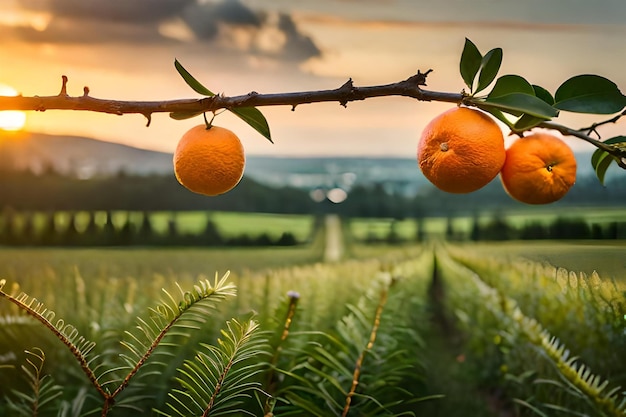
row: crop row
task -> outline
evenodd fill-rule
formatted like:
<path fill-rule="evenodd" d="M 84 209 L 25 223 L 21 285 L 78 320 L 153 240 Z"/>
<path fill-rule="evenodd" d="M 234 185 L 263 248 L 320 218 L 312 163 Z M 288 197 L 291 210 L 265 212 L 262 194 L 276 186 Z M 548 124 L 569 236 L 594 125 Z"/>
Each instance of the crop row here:
<path fill-rule="evenodd" d="M 626 398 L 618 387 L 626 382 L 626 332 L 624 284 L 592 275 L 576 273 L 541 263 L 485 255 L 466 246 L 418 246 L 378 249 L 377 255 L 334 263 L 316 263 L 237 270 L 226 279 L 204 275 L 190 265 L 169 276 L 157 273 L 96 276 L 98 269 L 25 277 L 21 289 L 17 281 L 3 282 L 0 304 L 0 409 L 4 414 L 37 408 L 38 415 L 150 415 L 153 409 L 164 415 L 218 415 L 236 412 L 251 415 L 305 415 L 386 416 L 473 413 L 463 395 L 482 401 L 481 415 L 577 415 L 624 416 Z M 187 262 L 194 257 L 177 251 Z M 203 263 L 201 252 L 195 263 Z"/>

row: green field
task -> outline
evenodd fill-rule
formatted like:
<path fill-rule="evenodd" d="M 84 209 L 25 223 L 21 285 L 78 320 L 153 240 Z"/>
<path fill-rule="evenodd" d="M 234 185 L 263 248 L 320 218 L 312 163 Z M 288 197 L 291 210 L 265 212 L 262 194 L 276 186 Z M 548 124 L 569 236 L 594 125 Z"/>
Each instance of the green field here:
<path fill-rule="evenodd" d="M 120 341 L 132 347 L 130 357 L 140 357 L 159 332 L 158 319 L 166 310 L 188 318 L 173 326 L 144 373 L 139 372 L 117 399 L 110 416 L 152 416 L 151 407 L 165 411 L 174 398 L 187 404 L 174 378 L 195 379 L 181 370 L 199 353 L 236 355 L 227 341 L 238 336 L 232 320 L 245 324 L 254 319 L 261 327 L 248 348 L 255 359 L 232 363 L 235 380 L 249 374 L 248 384 L 233 386 L 232 408 L 244 407 L 254 415 L 263 416 L 268 394 L 278 399 L 273 415 L 338 416 L 348 403 L 352 408 L 347 416 L 460 415 L 492 417 L 513 416 L 554 415 L 553 410 L 568 410 L 570 415 L 622 416 L 625 396 L 609 397 L 591 390 L 589 377 L 574 377 L 581 362 L 611 388 L 626 384 L 626 363 L 621 352 L 626 348 L 625 241 L 451 243 L 435 240 L 423 244 L 365 245 L 359 242 L 358 234 L 384 233 L 391 220 L 356 220 L 342 229 L 358 236 L 345 236 L 347 257 L 335 262 L 324 262 L 324 229 L 308 244 L 285 248 L 0 248 L 0 279 L 6 279 L 0 299 L 0 416 L 33 406 L 28 402 L 21 408 L 7 400 L 16 400 L 14 389 L 28 394 L 21 399 L 34 399 L 20 367 L 38 347 L 45 351 L 45 371 L 54 382 L 66 388 L 60 396 L 68 407 L 85 400 L 84 416 L 100 415 L 103 400 L 82 370 L 93 365 L 99 380 L 115 387 L 130 366 L 121 359 L 130 354 Z M 219 221 L 232 230 L 249 230 L 244 222 L 256 223 L 256 229 L 295 227 L 304 235 L 312 226 L 312 218 L 225 214 Z M 206 304 L 192 297 L 203 281 L 228 272 L 237 292 Z M 77 333 L 97 344 L 82 369 L 59 339 Z M 9 302 L 9 293 L 33 308 L 31 316 L 55 314 L 48 328 L 59 328 L 58 337 Z M 190 213 L 183 218 L 190 230 L 207 221 L 204 214 Z M 410 219 L 396 223 L 398 233 L 415 233 Z M 209 401 L 211 382 L 203 382 L 193 388 L 209 396 L 195 402 Z M 559 343 L 579 358 L 575 364 L 563 357 Z M 62 403 L 50 399 L 57 409 L 42 410 L 39 416 L 55 415 Z M 156 307 L 168 297 L 163 289 L 173 296 L 168 307 Z M 428 226 L 436 230 L 445 219 L 437 219 Z M 226 372 L 213 357 L 218 374 Z M 170 214 L 160 213 L 166 225 Z M 221 291 L 206 294 L 207 301 Z M 183 415 L 202 415 L 197 410 Z M 147 380 L 150 392 L 143 390 Z"/>

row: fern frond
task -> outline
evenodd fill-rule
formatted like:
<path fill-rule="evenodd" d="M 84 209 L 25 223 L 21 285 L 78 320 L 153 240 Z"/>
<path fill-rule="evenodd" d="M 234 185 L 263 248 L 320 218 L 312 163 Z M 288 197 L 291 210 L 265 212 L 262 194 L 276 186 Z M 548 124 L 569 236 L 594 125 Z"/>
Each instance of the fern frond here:
<path fill-rule="evenodd" d="M 171 400 L 167 405 L 170 411 L 179 416 L 216 416 L 235 413 L 254 415 L 248 410 L 241 409 L 241 405 L 252 397 L 252 393 L 260 390 L 261 385 L 255 378 L 261 372 L 264 365 L 263 361 L 259 361 L 259 357 L 268 355 L 267 342 L 259 331 L 259 324 L 252 320 L 241 323 L 234 319 L 227 323 L 215 345 L 202 344 L 202 349 L 193 360 L 186 361 L 179 371 L 178 381 L 183 389 L 175 389 L 169 395 Z M 160 415 L 171 416 L 165 412 L 157 411 Z"/>
<path fill-rule="evenodd" d="M 403 295 L 391 291 L 395 281 L 389 273 L 383 273 L 355 305 L 348 305 L 348 313 L 335 325 L 336 334 L 303 332 L 294 332 L 291 339 L 305 338 L 309 344 L 297 344 L 298 350 L 292 349 L 284 353 L 298 355 L 290 369 L 278 369 L 284 376 L 283 387 L 278 390 L 277 415 L 308 415 L 325 416 L 329 415 L 344 416 L 354 415 L 365 416 L 389 416 L 412 415 L 411 411 L 394 408 L 400 404 L 405 408 L 415 399 L 416 394 L 403 385 L 412 379 L 416 379 L 418 372 L 415 365 L 415 353 L 407 351 L 396 339 L 407 340 L 411 331 L 399 316 L 389 311 L 389 321 L 384 322 L 385 313 L 391 304 L 387 300 L 394 296 L 394 303 L 402 304 L 398 299 Z M 406 343 L 412 347 L 416 344 Z"/>
<path fill-rule="evenodd" d="M 576 357 L 570 359 L 568 350 L 557 338 L 553 337 L 533 319 L 523 318 L 520 324 L 522 328 L 532 340 L 538 341 L 537 345 L 541 348 L 544 353 L 555 365 L 558 370 L 559 374 L 572 390 L 588 400 L 600 411 L 607 416 L 626 416 L 626 409 L 619 407 L 618 402 L 620 398 L 618 394 L 622 388 L 617 387 L 607 392 L 609 381 L 604 380 L 599 376 L 593 374 L 588 367 L 577 361 Z"/>
<path fill-rule="evenodd" d="M 286 299 L 273 317 L 284 317 L 283 322 L 275 322 L 275 327 L 274 334 L 270 341 L 270 347 L 272 352 L 272 357 L 270 361 L 270 368 L 267 375 L 265 384 L 267 392 L 273 396 L 279 382 L 277 379 L 276 370 L 288 337 L 292 329 L 293 322 L 296 315 L 300 294 L 294 291 L 289 291 Z M 273 406 L 268 406 L 268 408 L 273 409 Z"/>
<path fill-rule="evenodd" d="M 216 308 L 217 303 L 236 293 L 234 285 L 227 283 L 228 272 L 220 278 L 216 275 L 213 283 L 207 279 L 199 281 L 190 292 L 178 287 L 180 294 L 178 298 L 165 291 L 165 299 L 150 311 L 150 316 L 146 319 L 139 318 L 134 332 L 126 332 L 129 339 L 122 342 L 128 353 L 119 356 L 123 362 L 120 366 L 100 360 L 101 356 L 89 356 L 96 344 L 82 337 L 74 326 L 65 323 L 64 319 L 55 319 L 55 313 L 44 307 L 43 303 L 23 293 L 16 296 L 2 291 L 7 281 L 0 279 L 0 297 L 5 298 L 46 326 L 60 340 L 64 343 L 79 363 L 82 369 L 105 402 L 103 406 L 103 415 L 107 414 L 115 401 L 117 407 L 138 408 L 137 403 L 152 396 L 132 393 L 120 401 L 115 398 L 128 386 L 130 381 L 144 366 L 155 350 L 164 340 L 166 336 L 182 336 L 189 337 L 192 331 L 198 328 Z M 142 375 L 150 375 L 150 372 L 143 372 Z"/>
<path fill-rule="evenodd" d="M 7 398 L 7 404 L 10 410 L 23 416 L 36 416 L 47 409 L 54 409 L 56 406 L 56 402 L 62 394 L 62 390 L 61 386 L 55 384 L 51 377 L 43 374 L 43 367 L 45 360 L 45 354 L 40 348 L 35 348 L 31 351 L 25 351 L 27 365 L 22 365 L 21 369 L 31 391 L 28 393 L 12 390 L 12 393 L 17 397 L 18 401 L 14 401 L 10 398 Z"/>
<path fill-rule="evenodd" d="M 207 279 L 201 280 L 193 286 L 192 291 L 185 291 L 177 284 L 179 292 L 177 297 L 164 290 L 164 297 L 159 304 L 149 310 L 149 318 L 137 318 L 137 324 L 134 331 L 126 331 L 127 339 L 121 342 L 127 353 L 119 355 L 123 363 L 119 367 L 106 369 L 99 376 L 100 383 L 104 386 L 112 385 L 116 386 L 107 400 L 112 403 L 113 399 L 126 389 L 132 379 L 143 369 L 142 375 L 146 377 L 159 371 L 147 372 L 147 362 L 155 353 L 157 347 L 170 345 L 176 348 L 185 343 L 178 340 L 174 343 L 166 342 L 171 338 L 182 337 L 188 339 L 194 331 L 199 330 L 201 326 L 216 309 L 217 304 L 228 297 L 236 295 L 236 289 L 234 285 L 227 282 L 229 271 L 220 278 L 217 273 L 213 282 Z M 132 407 L 137 404 L 138 398 L 134 396 L 116 402 L 116 406 L 124 405 Z M 167 359 L 162 361 L 152 361 L 155 366 L 166 365 Z M 169 359 L 172 353 L 162 349 L 160 353 Z M 140 383 L 136 382 L 132 385 L 137 389 L 141 389 Z"/>
<path fill-rule="evenodd" d="M 584 400 L 603 416 L 622 417 L 626 416 L 626 408 L 620 402 L 620 386 L 606 392 L 609 382 L 592 373 L 589 368 L 572 355 L 565 345 L 547 331 L 536 319 L 529 317 L 524 314 L 515 300 L 507 296 L 488 284 L 477 274 L 466 266 L 462 266 L 470 275 L 485 300 L 484 304 L 495 316 L 500 318 L 506 327 L 514 327 L 547 358 L 554 364 L 559 376 L 567 385 L 569 393 Z"/>
<path fill-rule="evenodd" d="M 93 371 L 90 366 L 90 361 L 89 356 L 96 344 L 96 343 L 83 337 L 73 325 L 67 323 L 62 319 L 56 319 L 54 311 L 47 309 L 43 303 L 23 292 L 16 295 L 9 294 L 3 291 L 6 282 L 3 278 L 0 282 L 0 297 L 5 298 L 32 317 L 41 323 L 47 328 L 67 347 L 78 362 L 86 375 L 103 397 L 107 395 L 101 388 Z"/>

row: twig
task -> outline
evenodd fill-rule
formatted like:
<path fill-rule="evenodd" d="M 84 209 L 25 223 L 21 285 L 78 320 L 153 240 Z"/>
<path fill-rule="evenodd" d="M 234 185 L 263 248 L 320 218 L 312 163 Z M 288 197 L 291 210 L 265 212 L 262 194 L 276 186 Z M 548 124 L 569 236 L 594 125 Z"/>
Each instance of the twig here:
<path fill-rule="evenodd" d="M 555 130 L 567 136 L 573 136 L 587 142 L 617 158 L 617 163 L 621 168 L 626 169 L 626 149 L 612 146 L 601 141 L 593 138 L 583 132 L 584 129 L 577 130 L 552 122 L 544 122 L 537 125 L 540 127 Z M 600 123 L 602 124 L 611 123 L 608 121 Z M 615 120 L 620 119 L 617 115 Z"/>
<path fill-rule="evenodd" d="M 591 134 L 592 132 L 596 132 L 597 127 L 607 124 L 612 124 L 616 123 L 619 119 L 625 116 L 626 116 L 626 110 L 623 111 L 623 112 L 611 118 L 601 122 L 593 123 L 591 126 L 583 128 L 577 129 L 582 132 L 587 132 L 587 134 Z"/>

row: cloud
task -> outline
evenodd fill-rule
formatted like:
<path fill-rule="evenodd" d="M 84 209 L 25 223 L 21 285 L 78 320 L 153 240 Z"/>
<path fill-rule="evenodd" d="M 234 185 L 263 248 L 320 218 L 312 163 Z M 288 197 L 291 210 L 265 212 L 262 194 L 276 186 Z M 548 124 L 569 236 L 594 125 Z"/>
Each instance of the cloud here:
<path fill-rule="evenodd" d="M 301 33 L 291 16 L 286 14 L 266 13 L 253 11 L 238 0 L 227 0 L 216 3 L 197 3 L 186 8 L 182 15 L 188 25 L 200 39 L 220 41 L 222 45 L 229 45 L 234 48 L 257 55 L 296 61 L 303 61 L 320 55 L 321 51 L 315 44 L 311 37 Z"/>
<path fill-rule="evenodd" d="M 214 3 L 195 3 L 190 5 L 183 10 L 181 16 L 190 28 L 199 39 L 204 39 L 213 40 L 220 34 L 219 25 L 221 24 L 225 25 L 257 27 L 261 25 L 260 17 L 255 13 L 237 0 L 225 1 Z"/>
<path fill-rule="evenodd" d="M 283 50 L 285 55 L 295 60 L 303 60 L 321 55 L 321 51 L 309 36 L 304 35 L 300 33 L 293 19 L 288 14 L 281 14 L 279 18 L 278 27 L 286 36 L 286 41 Z"/>
<path fill-rule="evenodd" d="M 21 6 L 27 10 L 49 14 L 50 18 L 47 26 L 35 28 L 31 25 L 13 27 L 13 34 L 23 41 L 47 43 L 84 43 L 122 42 L 128 45 L 136 43 L 158 43 L 166 41 L 188 42 L 207 46 L 214 51 L 231 52 L 286 61 L 300 62 L 322 54 L 312 38 L 302 33 L 294 20 L 287 14 L 268 13 L 250 8 L 239 0 L 218 0 L 212 1 L 190 0 L 19 0 Z"/>

